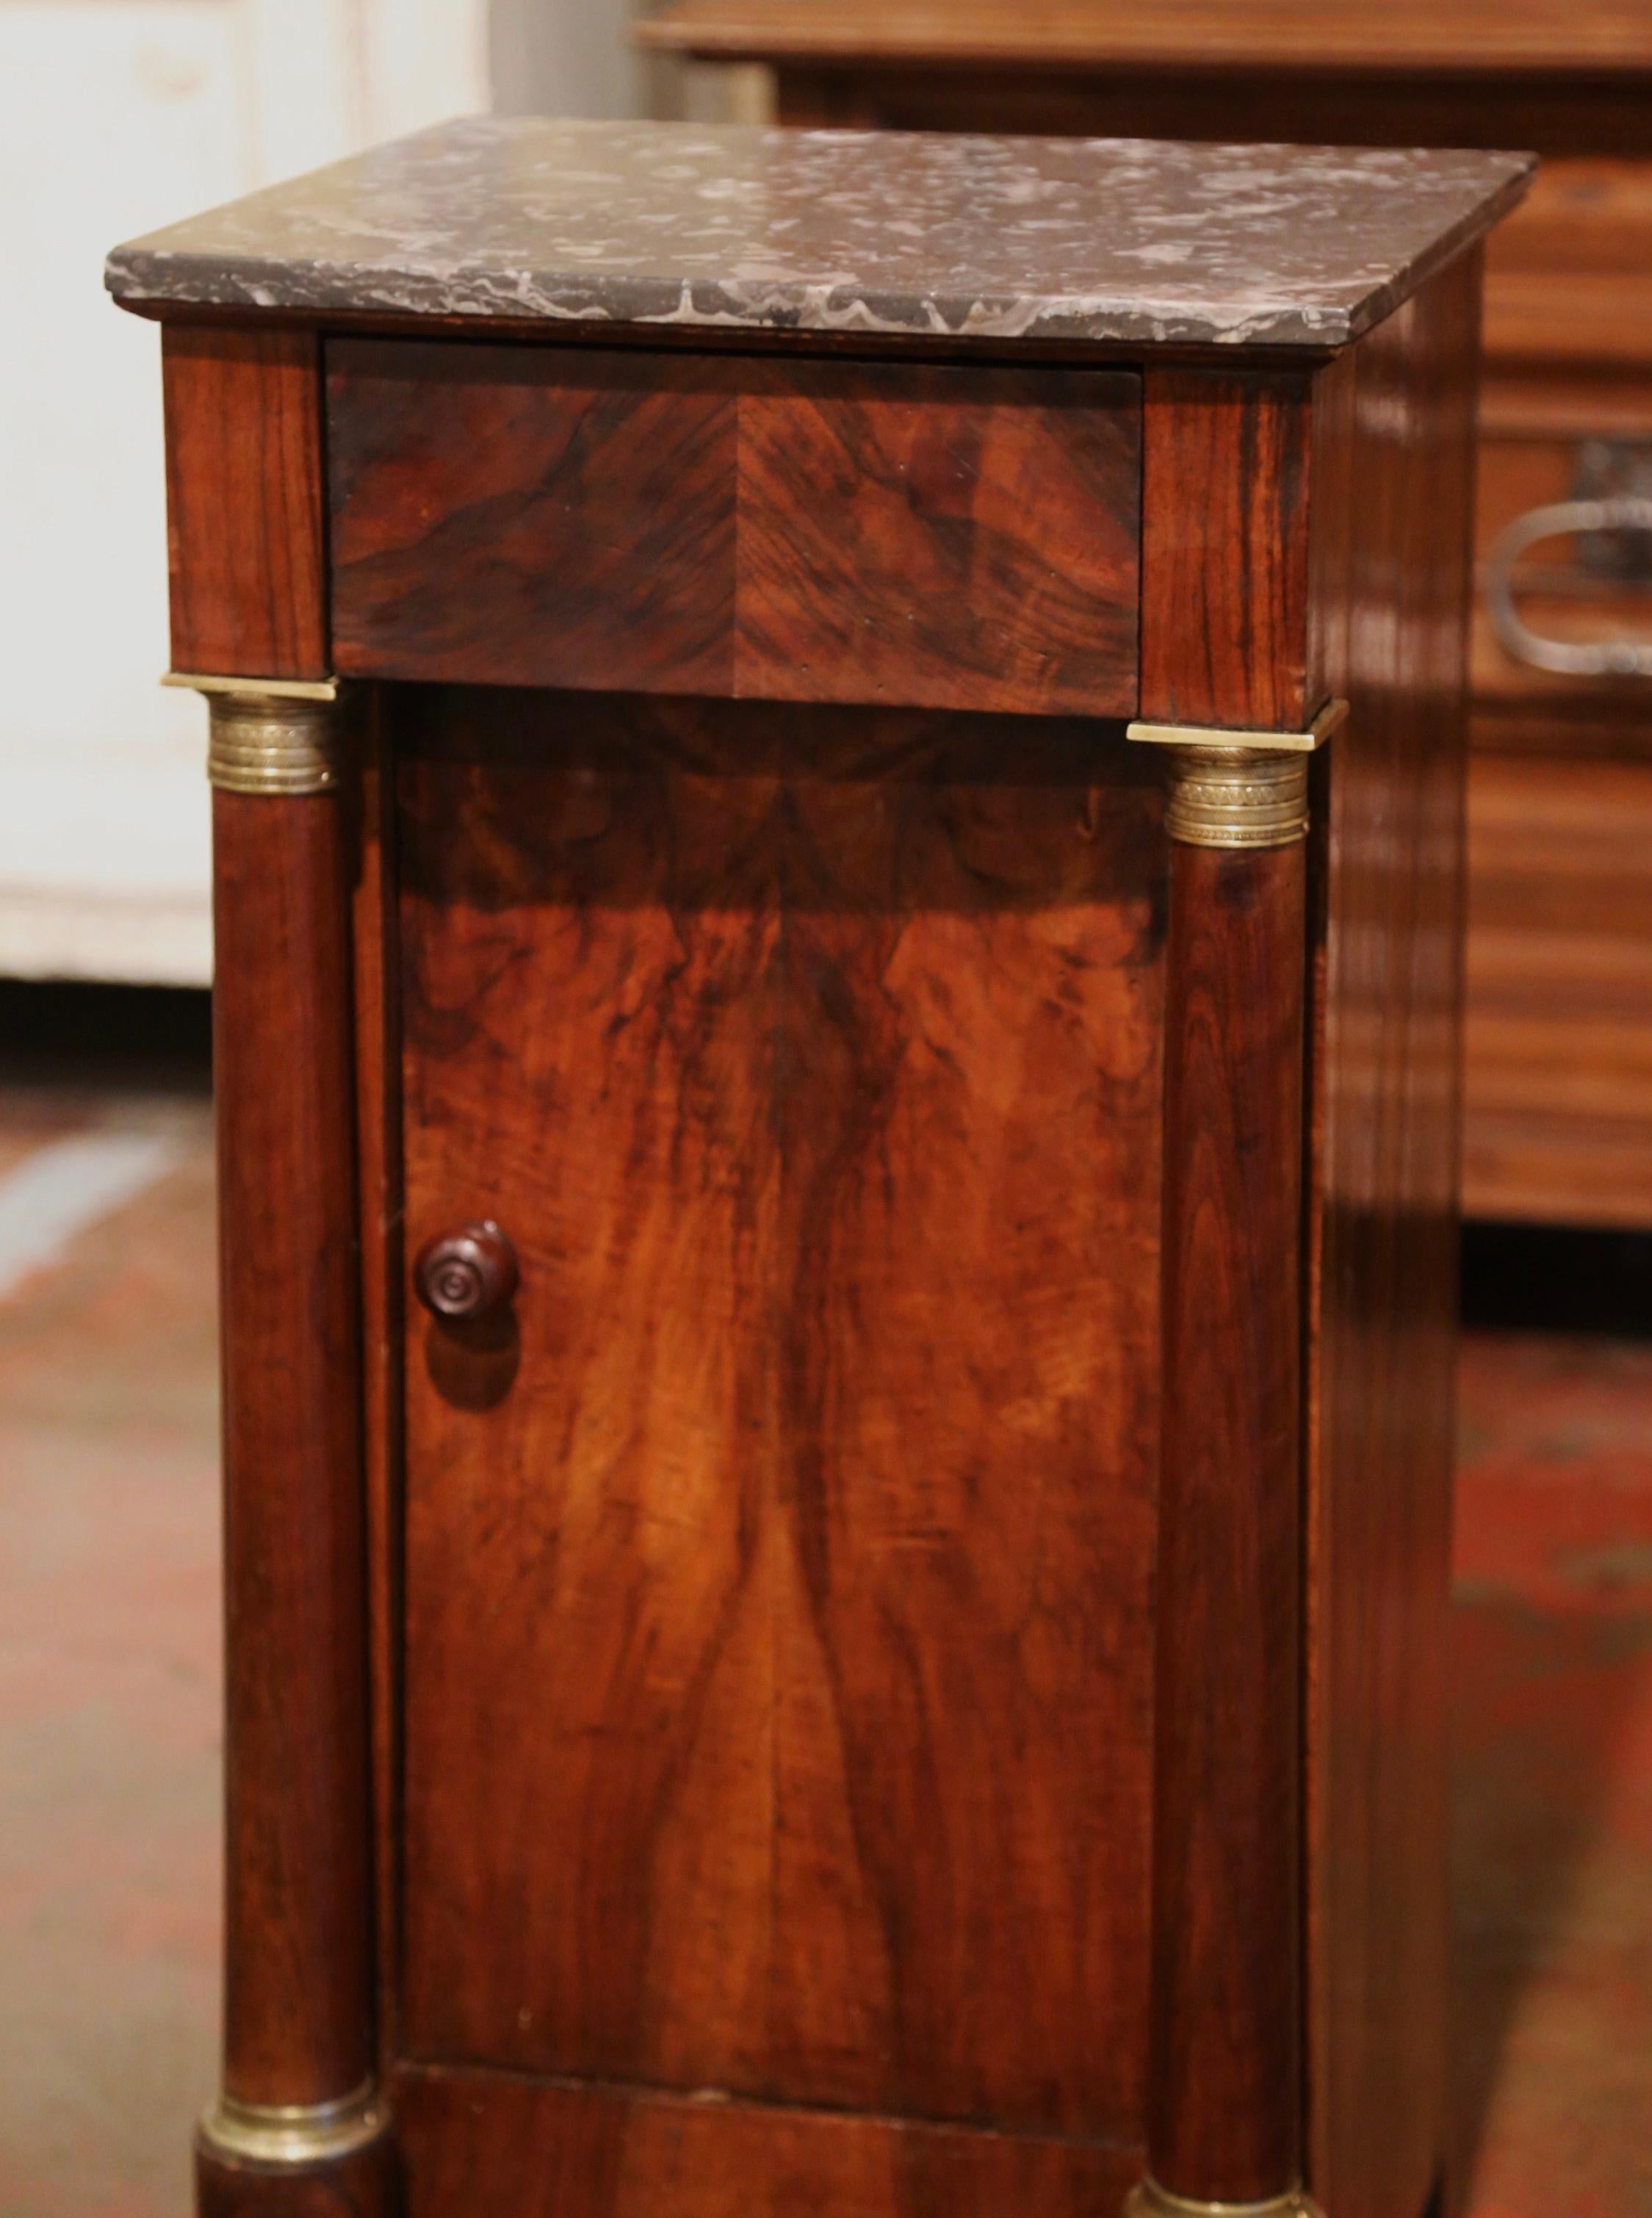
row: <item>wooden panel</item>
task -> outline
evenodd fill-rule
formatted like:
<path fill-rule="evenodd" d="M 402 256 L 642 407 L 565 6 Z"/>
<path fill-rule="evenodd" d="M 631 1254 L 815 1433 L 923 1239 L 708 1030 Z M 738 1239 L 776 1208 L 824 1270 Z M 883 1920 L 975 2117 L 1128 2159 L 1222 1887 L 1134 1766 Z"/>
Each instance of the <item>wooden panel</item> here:
<path fill-rule="evenodd" d="M 1149 371 L 1145 382 L 1142 641 L 1142 715 L 1170 722 L 1267 729 L 1302 729 L 1320 704 L 1308 700 L 1307 380 L 1302 375 L 1169 369 Z"/>
<path fill-rule="evenodd" d="M 1643 317 L 1652 311 L 1645 276 L 1652 253 L 1652 167 L 1647 162 L 1581 155 L 1544 161 L 1532 181 L 1528 197 L 1487 243 L 1488 301 L 1500 277 L 1519 271 L 1547 274 L 1557 278 L 1583 273 L 1618 276 L 1641 281 L 1626 296 L 1638 302 Z M 1648 150 L 1652 152 L 1652 119 L 1646 120 Z"/>
<path fill-rule="evenodd" d="M 195 672 L 290 677 L 325 677 L 331 668 L 327 635 L 319 344 L 312 333 L 174 324 L 163 331 L 171 600 L 171 659 L 174 668 Z"/>
<path fill-rule="evenodd" d="M 1527 201 L 1488 242 L 1485 347 L 1493 366 L 1548 362 L 1567 368 L 1584 387 L 1609 364 L 1636 371 L 1652 354 L 1652 119 L 1643 92 L 1635 158 L 1583 155 L 1544 161 Z M 1592 134 L 1575 143 L 1588 148 Z"/>
<path fill-rule="evenodd" d="M 401 678 L 693 691 L 727 691 L 733 678 L 735 401 L 716 365 L 616 355 L 574 362 L 514 348 L 353 339 L 328 346 L 328 400 L 337 653 L 341 672 Z"/>
<path fill-rule="evenodd" d="M 1152 1474 L 1155 1466 L 1160 883 L 1154 776 L 1114 733 L 1080 721 L 918 717 L 457 693 L 403 701 L 408 1239 L 491 1212 L 516 1240 L 523 1267 L 514 1332 L 475 1346 L 421 1322 L 409 1338 L 406 2034 L 414 2054 L 1100 2135 L 1139 2132 L 1145 2043 Z"/>
<path fill-rule="evenodd" d="M 1149 65 L 1136 71 L 1023 59 L 997 69 L 875 59 L 846 63 L 795 63 L 777 72 L 777 110 L 783 123 L 826 121 L 882 127 L 1192 139 L 1230 145 L 1301 141 L 1330 145 L 1520 147 L 1544 152 L 1643 155 L 1649 149 L 1649 85 L 1643 77 L 1477 77 L 1468 87 L 1448 73 L 1397 68 L 1358 74 L 1312 65 L 1239 71 L 1208 62 Z"/>
<path fill-rule="evenodd" d="M 966 372 L 839 369 L 794 371 L 741 399 L 738 692 L 755 697 L 1128 716 L 1135 710 L 1140 468 L 1139 380 L 1124 373 Z"/>
<path fill-rule="evenodd" d="M 1469 781 L 1470 921 L 1465 1073 L 1464 1203 L 1472 1215 L 1630 1226 L 1652 1222 L 1652 761 L 1547 761 L 1480 754 L 1475 759 Z"/>
<path fill-rule="evenodd" d="M 804 2211 L 842 2218 L 1000 2218 L 1009 2210 L 1033 2218 L 1113 2218 L 1140 2171 L 1140 2151 L 1129 2147 L 925 2127 L 878 2118 L 687 2101 L 647 2093 L 526 2085 L 470 2074 L 409 2071 L 399 2075 L 395 2095 L 399 2134 L 409 2159 L 406 2218 L 448 2218 L 459 2210 L 481 2218 L 793 2218 Z"/>
<path fill-rule="evenodd" d="M 1315 496 L 1317 589 L 1335 600 L 1319 629 L 1327 685 L 1352 698 L 1352 719 L 1327 748 L 1328 841 L 1322 859 L 1324 963 L 1316 1052 L 1309 1469 L 1310 2184 L 1337 2218 L 1394 2218 L 1423 2210 L 1445 2154 L 1446 1981 L 1445 1658 L 1452 1450 L 1463 678 L 1461 624 L 1469 589 L 1474 338 L 1478 320 L 1479 262 L 1472 255 L 1453 265 L 1324 375 L 1316 405 Z"/>
<path fill-rule="evenodd" d="M 1140 483 L 1139 381 L 1129 374 L 781 367 L 745 358 L 683 362 L 521 348 L 336 342 L 328 354 L 337 652 L 342 671 L 381 677 L 1118 716 L 1134 712 Z"/>
<path fill-rule="evenodd" d="M 1569 7 L 1563 0 L 1457 0 L 1450 9 L 1408 0 L 1374 11 L 1351 0 L 1320 0 L 1317 5 L 1234 4 L 1234 0 L 1153 0 L 1099 10 L 1087 0 L 671 0 L 636 33 L 640 43 L 710 57 L 842 61 L 866 58 L 1161 66 L 1181 60 L 1214 66 L 1315 65 L 1355 68 L 1468 65 L 1476 69 L 1652 69 L 1652 26 L 1638 0 L 1594 0 Z"/>
<path fill-rule="evenodd" d="M 1301 2178 L 1301 1292 L 1303 1009 L 1307 950 L 1302 846 L 1236 854 L 1179 844 L 1173 848 L 1166 987 L 1162 1465 L 1160 1473 L 1153 1884 L 1153 2027 L 1148 2138 L 1154 2178 L 1198 2204 L 1251 2205 L 1288 2192 Z"/>

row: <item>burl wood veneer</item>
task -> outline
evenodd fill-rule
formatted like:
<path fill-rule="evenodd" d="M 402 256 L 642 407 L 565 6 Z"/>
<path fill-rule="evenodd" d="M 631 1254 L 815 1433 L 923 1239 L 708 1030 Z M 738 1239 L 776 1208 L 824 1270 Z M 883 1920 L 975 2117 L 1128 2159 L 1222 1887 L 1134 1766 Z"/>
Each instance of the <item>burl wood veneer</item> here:
<path fill-rule="evenodd" d="M 986 2218 L 1210 2214 L 1423 2218 L 1444 2160 L 1443 1609 L 1447 1548 L 1464 636 L 1480 237 L 1523 182 L 1513 158 L 1255 154 L 1210 181 L 1193 151 L 499 125 L 453 127 L 116 254 L 114 290 L 165 324 L 176 662 L 210 697 L 217 823 L 229 1686 L 228 1961 L 224 2088 L 197 2141 L 206 2218 Z"/>

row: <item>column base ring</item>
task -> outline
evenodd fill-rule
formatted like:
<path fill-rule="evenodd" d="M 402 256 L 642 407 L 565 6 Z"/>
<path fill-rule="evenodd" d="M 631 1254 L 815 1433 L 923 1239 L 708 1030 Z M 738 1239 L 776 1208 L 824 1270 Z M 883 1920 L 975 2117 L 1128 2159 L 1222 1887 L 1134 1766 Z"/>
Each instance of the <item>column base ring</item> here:
<path fill-rule="evenodd" d="M 1300 2187 L 1261 2201 L 1238 2203 L 1210 2201 L 1184 2197 L 1165 2188 L 1149 2175 L 1133 2190 L 1124 2206 L 1123 2218 L 1323 2218 L 1316 2204 Z"/>
<path fill-rule="evenodd" d="M 201 2119 L 198 2134 L 203 2151 L 235 2162 L 275 2167 L 312 2167 L 332 2163 L 374 2143 L 388 2126 L 388 2111 L 370 2079 L 350 2095 L 334 2101 L 312 2104 L 276 2105 L 250 2103 L 223 2093 Z"/>

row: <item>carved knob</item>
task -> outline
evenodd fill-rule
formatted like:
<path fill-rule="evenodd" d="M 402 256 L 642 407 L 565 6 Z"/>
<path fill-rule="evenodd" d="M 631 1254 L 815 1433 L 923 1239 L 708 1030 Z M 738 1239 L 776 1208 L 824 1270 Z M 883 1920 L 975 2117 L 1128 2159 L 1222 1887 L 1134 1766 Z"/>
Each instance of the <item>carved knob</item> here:
<path fill-rule="evenodd" d="M 518 1267 L 513 1246 L 498 1225 L 490 1220 L 467 1224 L 458 1233 L 434 1237 L 419 1252 L 414 1267 L 416 1290 L 422 1303 L 436 1315 L 455 1321 L 472 1322 L 494 1314 L 509 1303 L 518 1284 Z"/>

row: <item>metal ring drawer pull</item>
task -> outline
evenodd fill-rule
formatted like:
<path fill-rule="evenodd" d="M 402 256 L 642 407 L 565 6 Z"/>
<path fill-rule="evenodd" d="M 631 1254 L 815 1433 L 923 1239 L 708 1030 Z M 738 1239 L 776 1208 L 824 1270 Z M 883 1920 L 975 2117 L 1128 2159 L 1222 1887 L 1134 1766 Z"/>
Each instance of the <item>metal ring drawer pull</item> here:
<path fill-rule="evenodd" d="M 1536 634 L 1521 619 L 1515 604 L 1513 567 L 1518 557 L 1531 545 L 1544 539 L 1573 534 L 1625 530 L 1652 532 L 1652 498 L 1621 496 L 1599 499 L 1568 501 L 1533 509 L 1516 519 L 1496 539 L 1487 561 L 1486 596 L 1498 641 L 1513 659 L 1546 672 L 1587 677 L 1652 676 L 1652 641 L 1570 642 Z"/>

